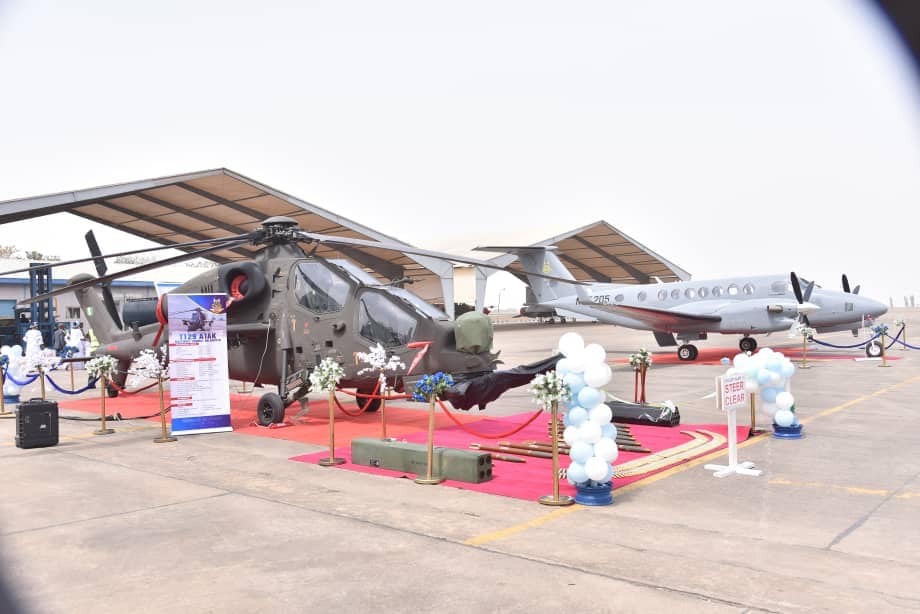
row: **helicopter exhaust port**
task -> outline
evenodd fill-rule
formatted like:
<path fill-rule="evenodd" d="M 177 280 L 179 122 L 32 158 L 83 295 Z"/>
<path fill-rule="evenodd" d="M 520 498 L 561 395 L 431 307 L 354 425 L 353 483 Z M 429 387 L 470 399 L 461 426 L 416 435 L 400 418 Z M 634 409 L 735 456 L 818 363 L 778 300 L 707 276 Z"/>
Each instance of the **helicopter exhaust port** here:
<path fill-rule="evenodd" d="M 234 262 L 223 265 L 217 270 L 220 290 L 232 298 L 235 303 L 241 303 L 249 301 L 263 293 L 267 287 L 265 276 L 259 267 L 253 262 Z"/>

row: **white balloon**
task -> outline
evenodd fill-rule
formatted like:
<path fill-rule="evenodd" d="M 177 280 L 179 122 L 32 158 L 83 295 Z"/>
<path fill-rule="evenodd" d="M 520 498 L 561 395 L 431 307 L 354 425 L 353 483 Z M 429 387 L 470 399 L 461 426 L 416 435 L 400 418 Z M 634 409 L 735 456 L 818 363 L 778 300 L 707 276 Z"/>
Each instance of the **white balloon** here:
<path fill-rule="evenodd" d="M 782 427 L 789 427 L 794 423 L 795 417 L 793 413 L 787 409 L 780 409 L 774 414 L 773 419 L 774 423 Z"/>
<path fill-rule="evenodd" d="M 794 398 L 792 394 L 788 392 L 784 391 L 777 394 L 775 402 L 776 405 L 779 410 L 789 410 L 794 403 Z"/>
<path fill-rule="evenodd" d="M 601 438 L 594 446 L 594 455 L 601 458 L 608 463 L 612 463 L 618 456 L 618 449 L 614 440 L 609 438 Z"/>
<path fill-rule="evenodd" d="M 573 354 L 582 352 L 584 348 L 584 341 L 578 333 L 570 332 L 563 334 L 559 341 L 559 351 L 565 356 L 571 358 Z"/>
<path fill-rule="evenodd" d="M 781 387 L 784 379 L 781 374 L 774 371 L 771 371 L 769 386 L 772 387 Z"/>
<path fill-rule="evenodd" d="M 605 363 L 589 365 L 584 372 L 584 380 L 587 385 L 596 388 L 601 388 L 610 382 L 612 375 L 612 369 Z"/>
<path fill-rule="evenodd" d="M 774 416 L 778 409 L 775 403 L 763 403 L 760 408 L 766 415 L 772 418 Z"/>
<path fill-rule="evenodd" d="M 589 420 L 597 423 L 600 425 L 610 423 L 612 419 L 612 411 L 610 407 L 603 403 L 602 403 L 589 410 Z"/>
<path fill-rule="evenodd" d="M 564 429 L 563 434 L 563 439 L 570 447 L 576 442 L 581 440 L 579 433 L 579 428 L 574 426 L 569 426 Z"/>
<path fill-rule="evenodd" d="M 568 365 L 571 373 L 583 373 L 585 370 L 584 350 L 577 350 L 567 356 L 569 363 Z"/>
<path fill-rule="evenodd" d="M 571 372 L 570 363 L 568 358 L 563 357 L 557 362 L 555 370 L 556 370 L 557 374 L 564 377 L 567 373 Z"/>
<path fill-rule="evenodd" d="M 584 467 L 589 479 L 597 481 L 603 480 L 607 475 L 609 464 L 601 458 L 596 456 L 593 456 L 585 462 Z"/>
<path fill-rule="evenodd" d="M 760 387 L 756 380 L 745 379 L 744 387 L 746 392 L 751 393 L 756 393 Z"/>
<path fill-rule="evenodd" d="M 596 343 L 591 343 L 584 347 L 584 359 L 587 367 L 595 364 L 606 363 L 606 350 L 600 345 Z"/>
<path fill-rule="evenodd" d="M 735 367 L 731 367 L 726 371 L 725 376 L 728 377 L 735 375 L 738 371 Z"/>
<path fill-rule="evenodd" d="M 588 420 L 578 427 L 578 435 L 580 440 L 592 444 L 596 443 L 601 437 L 601 426 L 596 422 Z"/>

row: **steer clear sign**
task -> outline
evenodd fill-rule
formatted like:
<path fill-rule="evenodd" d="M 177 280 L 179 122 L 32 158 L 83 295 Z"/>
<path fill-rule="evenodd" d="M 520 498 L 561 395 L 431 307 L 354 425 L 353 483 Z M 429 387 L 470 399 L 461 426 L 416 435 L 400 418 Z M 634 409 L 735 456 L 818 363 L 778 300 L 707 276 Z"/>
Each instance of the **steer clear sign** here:
<path fill-rule="evenodd" d="M 748 403 L 748 399 L 744 384 L 744 375 L 736 373 L 718 378 L 719 384 L 719 393 L 721 409 L 724 411 L 732 411 L 746 407 Z"/>
<path fill-rule="evenodd" d="M 223 294 L 203 294 L 187 295 L 167 294 L 168 308 L 171 409 L 172 414 L 171 429 L 175 435 L 227 431 L 232 430 L 230 415 L 228 362 L 226 339 L 226 309 L 228 297 Z"/>

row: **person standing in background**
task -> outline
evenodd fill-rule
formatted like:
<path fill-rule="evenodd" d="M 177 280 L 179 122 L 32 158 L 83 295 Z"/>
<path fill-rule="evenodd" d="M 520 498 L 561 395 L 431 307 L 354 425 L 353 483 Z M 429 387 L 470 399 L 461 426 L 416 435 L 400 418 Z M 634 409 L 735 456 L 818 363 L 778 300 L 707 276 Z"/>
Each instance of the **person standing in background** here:
<path fill-rule="evenodd" d="M 53 334 L 53 341 L 52 346 L 55 352 L 59 357 L 63 352 L 66 345 L 66 328 L 64 323 L 59 323 Z"/>
<path fill-rule="evenodd" d="M 25 345 L 25 350 L 26 368 L 27 372 L 32 370 L 34 366 L 40 363 L 40 359 L 43 342 L 43 338 L 36 323 L 32 323 L 23 338 Z"/>

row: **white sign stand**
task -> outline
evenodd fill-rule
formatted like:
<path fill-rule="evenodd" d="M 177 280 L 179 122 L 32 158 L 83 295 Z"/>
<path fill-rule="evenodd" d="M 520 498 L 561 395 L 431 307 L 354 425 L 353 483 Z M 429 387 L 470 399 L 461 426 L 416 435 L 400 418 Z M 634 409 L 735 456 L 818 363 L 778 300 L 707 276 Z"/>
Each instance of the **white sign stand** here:
<path fill-rule="evenodd" d="M 736 374 L 731 376 L 718 377 L 716 398 L 719 408 L 728 413 L 727 424 L 728 448 L 729 458 L 728 465 L 708 464 L 704 465 L 705 469 L 713 471 L 715 477 L 722 478 L 732 474 L 759 476 L 764 472 L 754 468 L 754 463 L 747 461 L 739 463 L 737 455 L 737 428 L 736 409 L 748 407 L 748 398 L 744 388 L 744 378 L 742 374 Z"/>

